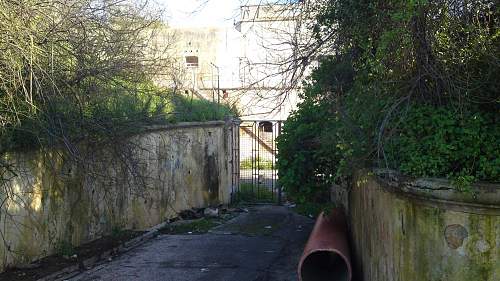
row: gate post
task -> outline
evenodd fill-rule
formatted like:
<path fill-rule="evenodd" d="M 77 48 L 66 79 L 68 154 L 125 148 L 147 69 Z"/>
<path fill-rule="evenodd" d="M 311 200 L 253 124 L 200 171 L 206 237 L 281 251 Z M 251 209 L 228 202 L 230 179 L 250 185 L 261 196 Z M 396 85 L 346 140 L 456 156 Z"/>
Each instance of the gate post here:
<path fill-rule="evenodd" d="M 231 161 L 230 159 L 231 167 L 231 202 L 234 203 L 237 198 L 236 197 L 239 191 L 240 183 L 240 131 L 239 133 L 240 128 L 241 120 L 237 118 L 231 116 L 227 116 L 225 121 L 227 125 L 230 129 L 231 139 Z"/>
<path fill-rule="evenodd" d="M 278 205 L 280 205 L 281 206 L 283 202 L 282 201 L 282 188 L 279 182 L 279 177 L 277 181 L 276 179 L 277 190 L 278 194 Z M 281 129 L 282 121 L 278 121 L 277 123 L 278 127 L 276 134 L 275 141 L 274 139 L 275 144 L 275 148 L 276 152 L 278 152 L 277 146 L 276 139 L 281 133 Z M 277 157 L 277 153 L 276 155 L 275 157 Z"/>

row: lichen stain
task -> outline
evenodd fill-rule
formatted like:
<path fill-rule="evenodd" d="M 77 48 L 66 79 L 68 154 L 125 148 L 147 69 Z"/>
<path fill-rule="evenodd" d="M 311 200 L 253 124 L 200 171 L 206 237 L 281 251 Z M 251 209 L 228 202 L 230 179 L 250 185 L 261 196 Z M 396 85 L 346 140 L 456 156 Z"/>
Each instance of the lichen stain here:
<path fill-rule="evenodd" d="M 487 216 L 469 215 L 470 235 L 470 239 L 467 244 L 466 249 L 467 255 L 469 259 L 469 263 L 466 265 L 469 270 L 466 272 L 467 280 L 475 280 L 496 281 L 498 280 L 493 279 L 496 264 L 497 264 L 500 257 L 495 240 L 496 240 L 495 233 L 492 226 L 495 220 L 498 224 L 498 219 L 491 216 Z M 484 247 L 487 243 L 488 247 Z"/>
<path fill-rule="evenodd" d="M 468 233 L 466 228 L 461 225 L 457 224 L 453 224 L 446 227 L 444 235 L 445 235 L 445 238 L 448 245 L 451 249 L 457 249 L 463 245 L 464 239 L 468 237 Z"/>
<path fill-rule="evenodd" d="M 132 224 L 132 229 L 142 229 L 144 226 L 145 218 L 145 214 L 143 206 L 137 198 L 132 199 L 132 213 L 133 217 Z"/>
<path fill-rule="evenodd" d="M 454 211 L 444 208 L 425 205 L 410 198 L 398 196 L 385 190 L 371 179 L 366 182 L 367 176 L 360 175 L 354 183 L 358 188 L 354 189 L 351 194 L 352 206 L 350 213 L 354 246 L 354 258 L 357 265 L 362 264 L 364 268 L 358 269 L 363 273 L 365 280 L 378 281 L 392 280 L 467 281 L 498 281 L 500 276 L 500 250 L 498 246 L 500 239 L 500 215 L 474 214 Z M 464 221 L 457 222 L 462 216 Z"/>
<path fill-rule="evenodd" d="M 66 241 L 71 241 L 73 245 L 79 245 L 88 238 L 86 236 L 88 223 L 90 220 L 90 204 L 88 196 L 84 188 L 84 175 L 78 172 L 66 181 L 65 186 L 68 194 L 67 199 L 69 203 L 69 214 L 69 220 L 71 232 L 67 233 L 69 239 Z"/>
<path fill-rule="evenodd" d="M 205 156 L 204 177 L 206 180 L 206 190 L 208 193 L 208 200 L 209 204 L 218 204 L 219 186 L 219 172 L 217 163 L 217 159 L 216 155 L 209 153 L 208 145 L 205 145 Z"/>
<path fill-rule="evenodd" d="M 30 198 L 24 198 L 28 210 L 20 209 L 23 213 L 15 213 L 19 219 L 5 222 L 8 228 L 7 245 L 0 246 L 3 265 L 16 263 L 21 260 L 27 262 L 31 260 L 54 252 L 59 241 L 67 241 L 76 246 L 109 231 L 114 224 L 129 228 L 144 229 L 183 208 L 189 208 L 192 202 L 197 205 L 218 204 L 220 184 L 227 176 L 223 164 L 227 162 L 221 152 L 225 136 L 214 128 L 210 137 L 206 130 L 197 129 L 189 132 L 166 133 L 164 138 L 158 141 L 158 149 L 151 149 L 151 154 L 139 156 L 149 161 L 147 165 L 139 166 L 141 172 L 149 172 L 154 190 L 136 196 L 133 190 L 135 183 L 130 181 L 130 175 L 125 166 L 117 165 L 109 168 L 103 165 L 94 167 L 110 174 L 113 179 L 94 179 L 86 173 L 84 168 L 75 163 L 61 151 L 26 153 L 11 156 L 11 160 L 26 171 L 27 178 L 16 180 L 20 186 L 20 191 Z M 104 150 L 90 151 L 99 158 L 109 157 Z M 14 227 L 15 223 L 28 226 L 19 230 Z M 114 179 L 121 174 L 125 177 Z M 9 252 L 5 247 L 11 247 Z"/>
<path fill-rule="evenodd" d="M 37 256 L 40 252 L 35 239 L 33 231 L 30 226 L 26 225 L 22 227 L 19 236 L 18 244 L 16 248 L 17 253 L 14 258 L 16 263 L 29 263 L 33 261 Z M 29 224 L 31 222 L 26 222 Z"/>

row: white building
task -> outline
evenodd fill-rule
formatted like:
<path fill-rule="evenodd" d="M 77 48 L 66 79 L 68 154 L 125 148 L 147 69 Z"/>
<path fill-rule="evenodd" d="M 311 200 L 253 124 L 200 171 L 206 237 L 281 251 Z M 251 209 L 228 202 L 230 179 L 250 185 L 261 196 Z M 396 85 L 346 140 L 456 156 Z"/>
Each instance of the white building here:
<path fill-rule="evenodd" d="M 210 100 L 236 104 L 242 115 L 242 120 L 285 120 L 298 102 L 297 94 L 299 82 L 290 80 L 290 60 L 294 55 L 294 48 L 297 43 L 297 22 L 298 4 L 288 5 L 265 5 L 243 6 L 239 17 L 233 27 L 223 28 L 218 27 L 194 28 L 168 28 L 168 35 L 173 38 L 174 46 L 173 51 L 178 63 L 178 77 L 167 82 L 180 89 Z"/>

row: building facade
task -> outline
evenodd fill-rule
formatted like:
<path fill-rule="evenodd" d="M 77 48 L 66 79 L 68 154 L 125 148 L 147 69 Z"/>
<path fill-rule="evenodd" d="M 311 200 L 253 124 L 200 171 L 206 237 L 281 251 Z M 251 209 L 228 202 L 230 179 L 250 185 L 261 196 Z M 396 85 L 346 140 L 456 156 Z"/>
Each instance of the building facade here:
<path fill-rule="evenodd" d="M 232 27 L 180 28 L 169 28 L 165 31 L 172 40 L 174 46 L 170 50 L 177 63 L 176 77 L 165 78 L 163 83 L 192 95 L 217 102 L 233 104 L 240 110 L 242 120 L 285 120 L 296 107 L 298 100 L 299 83 L 295 80 L 290 82 L 291 65 L 294 55 L 294 49 L 297 43 L 297 18 L 300 11 L 298 4 L 264 5 L 242 6 L 239 17 Z"/>

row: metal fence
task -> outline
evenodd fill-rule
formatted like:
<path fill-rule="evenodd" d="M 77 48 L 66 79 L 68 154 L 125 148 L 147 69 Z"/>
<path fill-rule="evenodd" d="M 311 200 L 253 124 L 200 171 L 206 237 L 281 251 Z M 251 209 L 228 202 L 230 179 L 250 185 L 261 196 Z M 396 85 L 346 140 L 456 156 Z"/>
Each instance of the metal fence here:
<path fill-rule="evenodd" d="M 233 148 L 233 163 L 239 163 L 239 170 L 233 172 L 233 177 L 238 176 L 239 181 L 235 186 L 236 195 L 250 196 L 257 201 L 262 201 L 280 203 L 281 199 L 281 190 L 278 184 L 278 175 L 276 166 L 277 154 L 276 139 L 281 132 L 282 121 L 274 120 L 256 120 L 254 121 L 244 121 L 240 124 L 238 135 L 233 134 L 234 143 L 238 146 Z"/>

